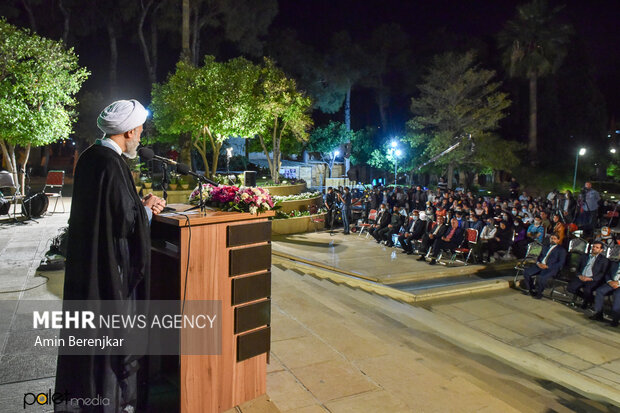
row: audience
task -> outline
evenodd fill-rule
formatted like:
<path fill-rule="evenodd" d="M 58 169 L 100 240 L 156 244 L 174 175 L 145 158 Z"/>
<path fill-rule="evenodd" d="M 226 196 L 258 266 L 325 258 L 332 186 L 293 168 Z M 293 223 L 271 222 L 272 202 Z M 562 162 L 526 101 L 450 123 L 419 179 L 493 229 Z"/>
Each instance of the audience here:
<path fill-rule="evenodd" d="M 464 229 L 459 227 L 459 223 L 457 218 L 451 218 L 451 229 L 444 231 L 444 235 L 440 237 L 435 237 L 430 253 L 431 258 L 430 265 L 436 265 L 436 258 L 440 251 L 445 250 L 453 250 L 459 247 L 463 241 Z"/>
<path fill-rule="evenodd" d="M 399 235 L 398 239 L 400 244 L 403 249 L 403 253 L 407 253 L 409 255 L 413 254 L 414 250 L 413 246 L 413 242 L 420 240 L 426 232 L 426 224 L 427 224 L 425 220 L 420 219 L 418 210 L 414 210 L 412 213 L 410 222 L 408 228 L 404 234 Z"/>

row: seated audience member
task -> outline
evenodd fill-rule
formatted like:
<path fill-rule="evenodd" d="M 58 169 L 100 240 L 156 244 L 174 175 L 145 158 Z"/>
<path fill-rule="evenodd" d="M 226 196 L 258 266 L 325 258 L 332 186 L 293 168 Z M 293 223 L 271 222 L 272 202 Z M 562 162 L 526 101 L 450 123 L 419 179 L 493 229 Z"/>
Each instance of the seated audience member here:
<path fill-rule="evenodd" d="M 400 208 L 395 205 L 392 212 L 391 216 L 390 221 L 387 226 L 381 229 L 376 232 L 377 236 L 375 238 L 379 241 L 386 241 L 388 247 L 392 247 L 394 244 L 392 239 L 394 234 L 398 233 L 403 223 L 403 217 L 400 212 Z"/>
<path fill-rule="evenodd" d="M 535 216 L 534 221 L 527 229 L 527 236 L 528 242 L 536 241 L 542 243 L 544 235 L 544 229 L 541 222 L 542 221 L 540 216 Z"/>
<path fill-rule="evenodd" d="M 583 299 L 582 309 L 586 309 L 592 302 L 594 297 L 594 291 L 604 283 L 606 272 L 608 265 L 608 260 L 602 255 L 603 247 L 602 241 L 595 241 L 592 245 L 590 254 L 583 254 L 580 259 L 576 278 L 569 282 L 567 289 L 571 293 L 580 295 Z"/>
<path fill-rule="evenodd" d="M 508 225 L 507 222 L 502 220 L 499 224 L 499 227 L 496 232 L 494 237 L 489 239 L 487 245 L 487 250 L 488 254 L 487 258 L 490 262 L 494 254 L 499 251 L 507 251 L 509 248 L 512 241 L 513 231 Z"/>
<path fill-rule="evenodd" d="M 603 321 L 603 314 L 604 300 L 606 295 L 612 294 L 613 303 L 612 304 L 612 320 L 611 324 L 614 328 L 618 326 L 620 317 L 620 262 L 612 262 L 607 273 L 604 284 L 597 288 L 595 292 L 594 315 L 590 318 L 594 320 Z"/>
<path fill-rule="evenodd" d="M 526 228 L 520 218 L 516 218 L 514 222 L 514 226 L 515 236 L 513 243 L 512 249 L 513 253 L 516 258 L 521 259 L 525 257 L 527 250 L 527 245 Z"/>
<path fill-rule="evenodd" d="M 368 230 L 369 234 L 374 237 L 378 244 L 380 241 L 376 232 L 384 228 L 389 224 L 390 220 L 390 214 L 386 207 L 386 204 L 380 203 L 380 208 L 377 214 L 375 222 Z"/>
<path fill-rule="evenodd" d="M 475 249 L 476 256 L 479 262 L 483 262 L 482 252 L 486 250 L 489 240 L 493 238 L 497 232 L 497 228 L 495 225 L 495 221 L 493 217 L 487 217 L 485 221 L 486 223 L 479 235 L 479 241 Z"/>
<path fill-rule="evenodd" d="M 525 268 L 523 284 L 524 288 L 536 299 L 540 299 L 548 281 L 556 276 L 564 265 L 566 258 L 566 251 L 563 246 L 558 245 L 559 239 L 555 234 L 551 234 L 549 246 L 544 247 L 537 259 L 535 264 Z M 535 285 L 533 278 L 535 275 L 537 277 Z"/>
<path fill-rule="evenodd" d="M 453 250 L 459 247 L 463 241 L 464 229 L 459 227 L 459 223 L 456 218 L 452 218 L 451 223 L 450 229 L 445 232 L 443 236 L 436 238 L 432 246 L 431 253 L 431 261 L 428 263 L 431 265 L 435 265 L 437 256 L 441 250 Z"/>
<path fill-rule="evenodd" d="M 412 213 L 412 219 L 406 232 L 398 237 L 399 242 L 403 249 L 403 253 L 407 253 L 409 255 L 413 254 L 413 242 L 421 239 L 421 237 L 425 234 L 426 230 L 426 221 L 419 218 L 419 213 L 416 209 Z"/>
<path fill-rule="evenodd" d="M 478 235 L 480 235 L 484 227 L 484 222 L 480 220 L 480 217 L 476 214 L 472 213 L 467 224 L 466 228 L 469 228 L 474 229 L 478 231 Z"/>
<path fill-rule="evenodd" d="M 546 235 L 549 235 L 553 233 L 553 226 L 546 211 L 541 211 L 540 214 L 541 219 L 541 223 L 544 229 Z"/>
<path fill-rule="evenodd" d="M 552 232 L 557 235 L 560 241 L 560 245 L 562 245 L 566 247 L 565 240 L 566 242 L 566 227 L 564 223 L 562 222 L 561 217 L 559 214 L 554 214 L 553 217 L 553 230 Z"/>
<path fill-rule="evenodd" d="M 434 242 L 435 240 L 440 238 L 444 235 L 448 228 L 449 227 L 445 224 L 445 220 L 443 216 L 438 216 L 435 227 L 427 232 L 423 235 L 421 244 L 420 248 L 418 252 L 420 254 L 419 261 L 425 261 L 425 256 L 429 248 Z"/>

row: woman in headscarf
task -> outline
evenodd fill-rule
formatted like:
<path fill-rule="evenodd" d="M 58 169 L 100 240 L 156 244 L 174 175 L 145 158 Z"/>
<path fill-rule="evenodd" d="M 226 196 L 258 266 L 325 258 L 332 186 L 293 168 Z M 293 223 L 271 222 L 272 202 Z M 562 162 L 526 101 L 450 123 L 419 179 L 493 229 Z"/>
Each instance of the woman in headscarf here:
<path fill-rule="evenodd" d="M 494 237 L 490 239 L 487 245 L 487 257 L 490 262 L 494 254 L 499 251 L 507 251 L 512 241 L 513 232 L 512 228 L 508 227 L 507 222 L 502 220 L 499 224 L 499 228 L 497 230 Z"/>

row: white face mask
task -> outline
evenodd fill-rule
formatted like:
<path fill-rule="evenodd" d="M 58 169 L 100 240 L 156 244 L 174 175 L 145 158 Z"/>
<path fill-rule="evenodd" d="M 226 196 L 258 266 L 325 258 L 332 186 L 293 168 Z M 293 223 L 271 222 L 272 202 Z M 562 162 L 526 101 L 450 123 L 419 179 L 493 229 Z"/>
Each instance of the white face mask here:
<path fill-rule="evenodd" d="M 415 222 L 419 217 L 418 215 L 413 215 L 412 218 Z"/>

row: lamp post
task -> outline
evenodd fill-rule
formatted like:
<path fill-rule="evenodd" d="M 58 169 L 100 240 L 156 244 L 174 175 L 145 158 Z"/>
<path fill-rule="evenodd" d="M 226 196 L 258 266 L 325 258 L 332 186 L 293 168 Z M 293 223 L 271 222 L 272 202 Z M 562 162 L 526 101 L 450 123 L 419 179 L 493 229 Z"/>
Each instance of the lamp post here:
<path fill-rule="evenodd" d="M 397 181 L 397 173 L 398 157 L 401 156 L 402 152 L 398 147 L 398 142 L 394 140 L 391 143 L 391 147 L 388 151 L 388 154 L 391 155 L 394 161 L 394 189 L 396 189 Z"/>
<path fill-rule="evenodd" d="M 578 165 L 578 161 L 580 154 L 581 156 L 585 155 L 586 151 L 586 148 L 580 148 L 576 155 L 575 168 L 574 173 L 573 188 L 573 192 L 575 191 L 576 181 Z"/>

